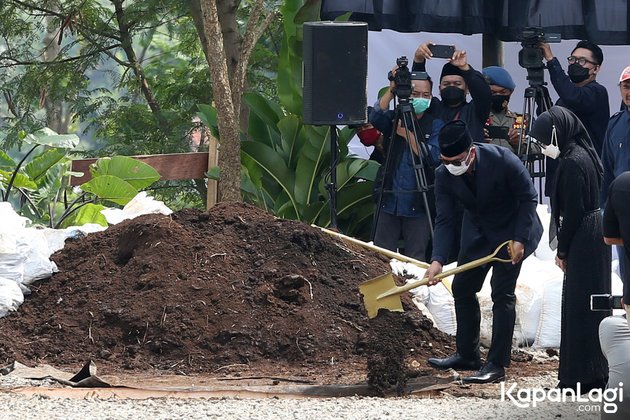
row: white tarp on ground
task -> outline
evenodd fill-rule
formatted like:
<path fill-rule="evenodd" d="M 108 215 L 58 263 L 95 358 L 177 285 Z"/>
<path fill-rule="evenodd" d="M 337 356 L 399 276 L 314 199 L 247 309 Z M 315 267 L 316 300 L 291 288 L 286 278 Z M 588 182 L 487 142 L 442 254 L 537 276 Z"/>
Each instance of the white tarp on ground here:
<path fill-rule="evenodd" d="M 548 247 L 548 229 L 550 216 L 546 205 L 539 205 L 537 211 L 545 229 L 543 237 L 535 253 L 524 261 L 516 288 L 516 322 L 513 339 L 514 346 L 529 346 L 537 348 L 556 348 L 560 346 L 561 304 L 563 273 L 555 264 L 555 252 Z M 438 329 L 452 335 L 456 333 L 456 319 L 453 298 L 445 287 L 439 285 L 432 287 L 422 286 L 413 290 L 415 303 L 426 315 L 430 316 Z M 492 306 L 490 280 L 491 269 L 478 296 L 481 309 L 481 326 L 480 339 L 483 345 L 489 346 L 491 340 L 492 322 Z M 406 272 L 416 276 L 410 282 L 423 277 L 424 270 L 410 264 L 393 261 L 392 268 L 395 273 L 402 275 Z M 612 294 L 621 295 L 623 286 L 618 274 L 618 260 L 613 260 L 612 269 Z M 444 270 L 456 267 L 456 263 L 444 266 Z"/>
<path fill-rule="evenodd" d="M 53 229 L 28 226 L 29 220 L 18 215 L 8 202 L 0 202 L 0 318 L 6 316 L 9 311 L 15 311 L 24 302 L 24 295 L 30 293 L 28 286 L 39 280 L 49 278 L 53 273 L 58 271 L 54 262 L 50 260 L 50 256 L 55 252 L 63 248 L 66 239 L 78 237 L 106 229 L 102 226 L 93 224 L 71 227 L 64 229 Z M 145 214 L 158 213 L 167 215 L 173 212 L 161 202 L 147 196 L 145 192 L 141 192 L 122 209 L 109 209 L 103 212 L 109 224 L 113 224 Z"/>

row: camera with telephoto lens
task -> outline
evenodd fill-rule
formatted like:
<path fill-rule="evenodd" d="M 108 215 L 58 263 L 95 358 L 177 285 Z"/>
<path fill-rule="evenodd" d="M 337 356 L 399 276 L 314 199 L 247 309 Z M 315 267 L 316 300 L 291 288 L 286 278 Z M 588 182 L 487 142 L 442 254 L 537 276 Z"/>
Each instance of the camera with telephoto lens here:
<path fill-rule="evenodd" d="M 623 309 L 622 300 L 622 296 L 613 295 L 607 294 L 592 294 L 590 297 L 590 307 L 591 311 L 608 311 L 614 309 Z"/>
<path fill-rule="evenodd" d="M 388 79 L 395 82 L 394 94 L 398 96 L 399 100 L 408 100 L 412 92 L 411 73 L 408 67 L 408 60 L 406 56 L 400 56 L 396 61 L 398 68 L 394 74 L 391 70 L 388 74 Z"/>

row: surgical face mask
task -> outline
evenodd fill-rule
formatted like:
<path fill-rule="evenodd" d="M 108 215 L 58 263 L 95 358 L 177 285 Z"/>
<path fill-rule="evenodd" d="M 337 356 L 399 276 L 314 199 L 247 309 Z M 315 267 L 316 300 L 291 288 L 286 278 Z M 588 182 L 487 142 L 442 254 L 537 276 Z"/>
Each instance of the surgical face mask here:
<path fill-rule="evenodd" d="M 447 106 L 452 107 L 459 105 L 465 102 L 466 94 L 464 90 L 459 88 L 455 86 L 447 86 L 440 91 L 440 95 L 443 103 Z"/>
<path fill-rule="evenodd" d="M 573 83 L 577 84 L 589 78 L 589 69 L 581 66 L 577 62 L 568 66 L 568 75 L 570 79 Z"/>
<path fill-rule="evenodd" d="M 556 129 L 555 124 L 552 129 L 551 140 L 551 144 L 548 145 L 542 150 L 542 154 L 552 159 L 557 159 L 560 154 L 560 150 L 558 146 Z"/>
<path fill-rule="evenodd" d="M 507 109 L 507 105 L 509 101 L 510 97 L 510 95 L 492 95 L 491 100 L 491 110 L 495 113 L 499 113 Z"/>
<path fill-rule="evenodd" d="M 426 98 L 411 98 L 411 103 L 416 114 L 420 114 L 427 110 L 429 108 L 431 100 Z"/>
<path fill-rule="evenodd" d="M 471 164 L 467 162 L 471 152 L 472 148 L 471 148 L 464 159 L 460 161 L 458 165 L 451 163 L 444 163 L 446 168 L 452 175 L 456 176 L 460 176 L 467 172 L 470 165 Z"/>

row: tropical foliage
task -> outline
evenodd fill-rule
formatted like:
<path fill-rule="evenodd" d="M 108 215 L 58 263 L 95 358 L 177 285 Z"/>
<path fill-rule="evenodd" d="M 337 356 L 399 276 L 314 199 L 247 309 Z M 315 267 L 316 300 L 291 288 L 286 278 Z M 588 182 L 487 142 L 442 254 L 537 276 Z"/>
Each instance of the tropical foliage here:
<path fill-rule="evenodd" d="M 159 174 L 147 164 L 131 158 L 120 156 L 98 159 L 90 169 L 92 179 L 85 183 L 76 191 L 69 189 L 70 161 L 68 154 L 79 142 L 77 135 L 59 135 L 49 129 L 43 129 L 23 137 L 23 141 L 31 146 L 27 153 L 17 162 L 4 152 L 0 150 L 0 190 L 2 194 L 2 200 L 11 202 L 14 208 L 35 222 L 45 224 L 51 227 L 96 223 L 107 226 L 107 222 L 100 211 L 105 208 L 104 204 L 113 205 L 125 205 L 143 189 L 148 187 L 159 179 Z"/>

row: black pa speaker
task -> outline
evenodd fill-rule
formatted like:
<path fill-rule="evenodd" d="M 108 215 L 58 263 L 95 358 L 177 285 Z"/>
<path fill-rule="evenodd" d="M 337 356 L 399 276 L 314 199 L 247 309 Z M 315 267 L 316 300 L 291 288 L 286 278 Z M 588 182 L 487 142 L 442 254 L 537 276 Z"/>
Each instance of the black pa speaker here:
<path fill-rule="evenodd" d="M 366 123 L 367 119 L 367 23 L 361 22 L 308 22 L 303 25 L 303 118 L 305 124 L 316 125 L 345 125 Z"/>

